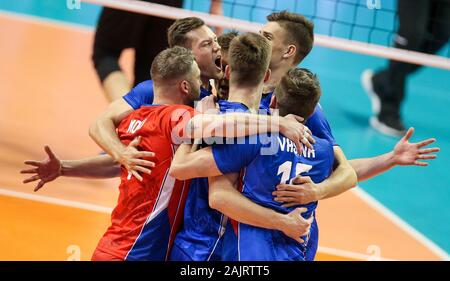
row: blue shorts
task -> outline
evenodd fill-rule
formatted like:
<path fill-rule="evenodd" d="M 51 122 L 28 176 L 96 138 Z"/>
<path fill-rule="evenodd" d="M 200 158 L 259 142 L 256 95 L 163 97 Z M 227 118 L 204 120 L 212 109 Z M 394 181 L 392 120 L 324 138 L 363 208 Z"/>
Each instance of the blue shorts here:
<path fill-rule="evenodd" d="M 306 261 L 314 261 L 317 252 L 318 246 L 318 241 L 319 231 L 317 223 L 315 216 L 312 224 L 311 225 L 310 233 L 309 238 L 307 242 L 306 249 Z"/>
<path fill-rule="evenodd" d="M 306 261 L 306 240 L 304 244 L 299 243 L 293 239 L 288 237 L 280 231 L 276 230 L 270 230 L 251 226 L 244 224 L 239 224 L 237 232 L 238 247 L 238 261 Z M 227 248 L 230 246 L 225 243 L 223 248 Z"/>
<path fill-rule="evenodd" d="M 175 243 L 174 243 L 169 257 L 169 261 L 221 261 L 221 256 L 223 240 L 223 236 L 222 239 L 218 240 L 212 253 L 210 252 L 200 251 L 200 248 L 202 248 L 202 245 L 196 245 L 192 244 L 188 246 L 190 247 L 197 248 L 197 251 L 192 251 L 192 249 L 186 251 L 181 247 Z M 190 255 L 189 252 L 193 252 Z"/>

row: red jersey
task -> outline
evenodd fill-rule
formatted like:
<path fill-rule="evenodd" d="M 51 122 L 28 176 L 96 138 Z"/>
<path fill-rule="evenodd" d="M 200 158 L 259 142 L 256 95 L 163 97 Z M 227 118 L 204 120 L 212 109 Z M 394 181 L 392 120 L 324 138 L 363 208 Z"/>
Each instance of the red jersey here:
<path fill-rule="evenodd" d="M 121 183 L 119 187 L 120 193 L 117 205 L 111 215 L 111 225 L 101 239 L 94 254 L 93 259 L 105 257 L 109 259 L 134 260 L 165 260 L 171 247 L 172 242 L 182 220 L 185 200 L 190 182 L 176 180 L 168 174 L 172 159 L 179 143 L 178 135 L 182 135 L 184 128 L 194 113 L 193 108 L 183 105 L 152 105 L 142 107 L 132 113 L 122 121 L 118 127 L 118 135 L 122 142 L 127 145 L 138 136 L 142 136 L 138 150 L 155 152 L 155 156 L 149 160 L 155 163 L 151 174 L 141 174 L 143 178 L 142 182 L 131 176 L 125 168 L 121 167 Z"/>

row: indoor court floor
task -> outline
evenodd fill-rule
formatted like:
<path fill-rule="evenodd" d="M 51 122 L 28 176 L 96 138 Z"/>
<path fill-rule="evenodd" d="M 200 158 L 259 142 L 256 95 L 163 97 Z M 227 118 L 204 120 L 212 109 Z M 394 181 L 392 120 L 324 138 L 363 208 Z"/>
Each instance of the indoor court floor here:
<path fill-rule="evenodd" d="M 119 179 L 103 180 L 85 180 L 61 177 L 34 194 L 32 184 L 22 185 L 23 175 L 19 174 L 25 159 L 41 160 L 46 156 L 43 147 L 47 143 L 61 159 L 74 159 L 96 155 L 101 151 L 88 136 L 88 128 L 93 119 L 107 106 L 90 59 L 94 25 L 99 9 L 90 5 L 83 6 L 87 15 L 80 20 L 69 11 L 64 11 L 65 1 L 59 4 L 45 1 L 45 12 L 37 8 L 36 4 L 28 6 L 0 3 L 0 260 L 89 260 L 97 242 L 109 224 L 109 214 L 117 201 Z M 449 260 L 450 244 L 450 177 L 448 170 L 450 142 L 449 113 L 450 98 L 449 71 L 426 68 L 413 75 L 409 85 L 409 95 L 404 112 L 406 123 L 414 126 L 416 130 L 413 140 L 435 137 L 441 149 L 437 159 L 426 168 L 399 167 L 336 198 L 320 201 L 317 214 L 320 231 L 318 260 Z M 321 103 L 330 122 L 335 136 L 348 158 L 365 157 L 389 151 L 398 140 L 377 134 L 368 124 L 370 104 L 359 83 L 359 74 L 366 68 L 386 65 L 383 59 L 336 51 L 317 47 L 305 62 L 305 66 L 317 72 L 322 83 L 324 95 Z M 133 53 L 127 52 L 121 62 L 128 72 Z"/>

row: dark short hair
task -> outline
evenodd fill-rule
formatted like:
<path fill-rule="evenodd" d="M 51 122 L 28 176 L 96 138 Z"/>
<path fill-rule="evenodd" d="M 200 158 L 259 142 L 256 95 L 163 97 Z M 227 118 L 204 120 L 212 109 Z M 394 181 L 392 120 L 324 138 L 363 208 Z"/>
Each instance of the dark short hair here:
<path fill-rule="evenodd" d="M 297 52 L 295 56 L 295 63 L 298 64 L 309 54 L 313 47 L 314 39 L 314 24 L 302 15 L 285 11 L 275 12 L 266 17 L 269 22 L 276 22 L 288 33 L 285 39 L 286 43 L 295 45 L 297 48 Z"/>
<path fill-rule="evenodd" d="M 187 33 L 200 27 L 206 24 L 204 22 L 202 19 L 195 17 L 188 17 L 186 18 L 178 19 L 169 27 L 167 35 L 168 41 L 170 47 L 181 46 L 186 48 L 190 48 L 190 41 L 187 35 Z"/>
<path fill-rule="evenodd" d="M 228 54 L 229 58 L 229 63 L 232 73 L 233 80 L 240 85 L 253 85 L 261 82 L 269 66 L 271 55 L 271 46 L 269 41 L 264 37 L 256 33 L 245 33 L 234 38 L 231 42 Z"/>
<path fill-rule="evenodd" d="M 294 114 L 302 117 L 306 119 L 312 115 L 316 107 L 321 96 L 321 88 L 317 76 L 307 69 L 303 68 L 293 68 L 282 78 L 275 90 L 275 94 L 280 115 L 283 116 L 290 114 Z"/>
<path fill-rule="evenodd" d="M 195 60 L 193 53 L 189 50 L 183 47 L 175 46 L 176 47 L 169 48 L 159 53 L 155 58 L 151 66 L 151 76 L 155 82 L 165 81 L 169 81 L 175 79 L 188 75 L 192 70 L 193 63 Z"/>
<path fill-rule="evenodd" d="M 217 38 L 218 42 L 219 46 L 220 44 L 221 49 L 227 52 L 228 51 L 232 40 L 240 34 L 238 32 L 233 30 L 234 31 L 231 31 L 224 33 Z"/>

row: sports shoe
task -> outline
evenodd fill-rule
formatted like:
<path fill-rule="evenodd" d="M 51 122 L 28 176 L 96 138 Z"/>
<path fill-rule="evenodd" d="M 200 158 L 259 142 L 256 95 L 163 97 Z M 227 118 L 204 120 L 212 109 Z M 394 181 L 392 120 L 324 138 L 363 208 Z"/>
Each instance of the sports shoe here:
<path fill-rule="evenodd" d="M 361 78 L 361 82 L 365 91 L 369 97 L 371 101 L 373 115 L 377 115 L 380 113 L 381 107 L 381 100 L 379 96 L 375 91 L 373 87 L 373 80 L 374 72 L 370 69 L 366 69 L 362 74 Z"/>
<path fill-rule="evenodd" d="M 406 133 L 406 129 L 401 120 L 399 114 L 388 114 L 385 112 L 391 112 L 385 109 L 381 110 L 383 105 L 379 96 L 374 89 L 373 84 L 373 78 L 374 74 L 372 70 L 368 69 L 363 72 L 361 78 L 362 85 L 370 99 L 371 100 L 373 116 L 370 119 L 370 123 L 373 128 L 382 133 L 386 135 L 397 137 L 401 137 Z"/>

